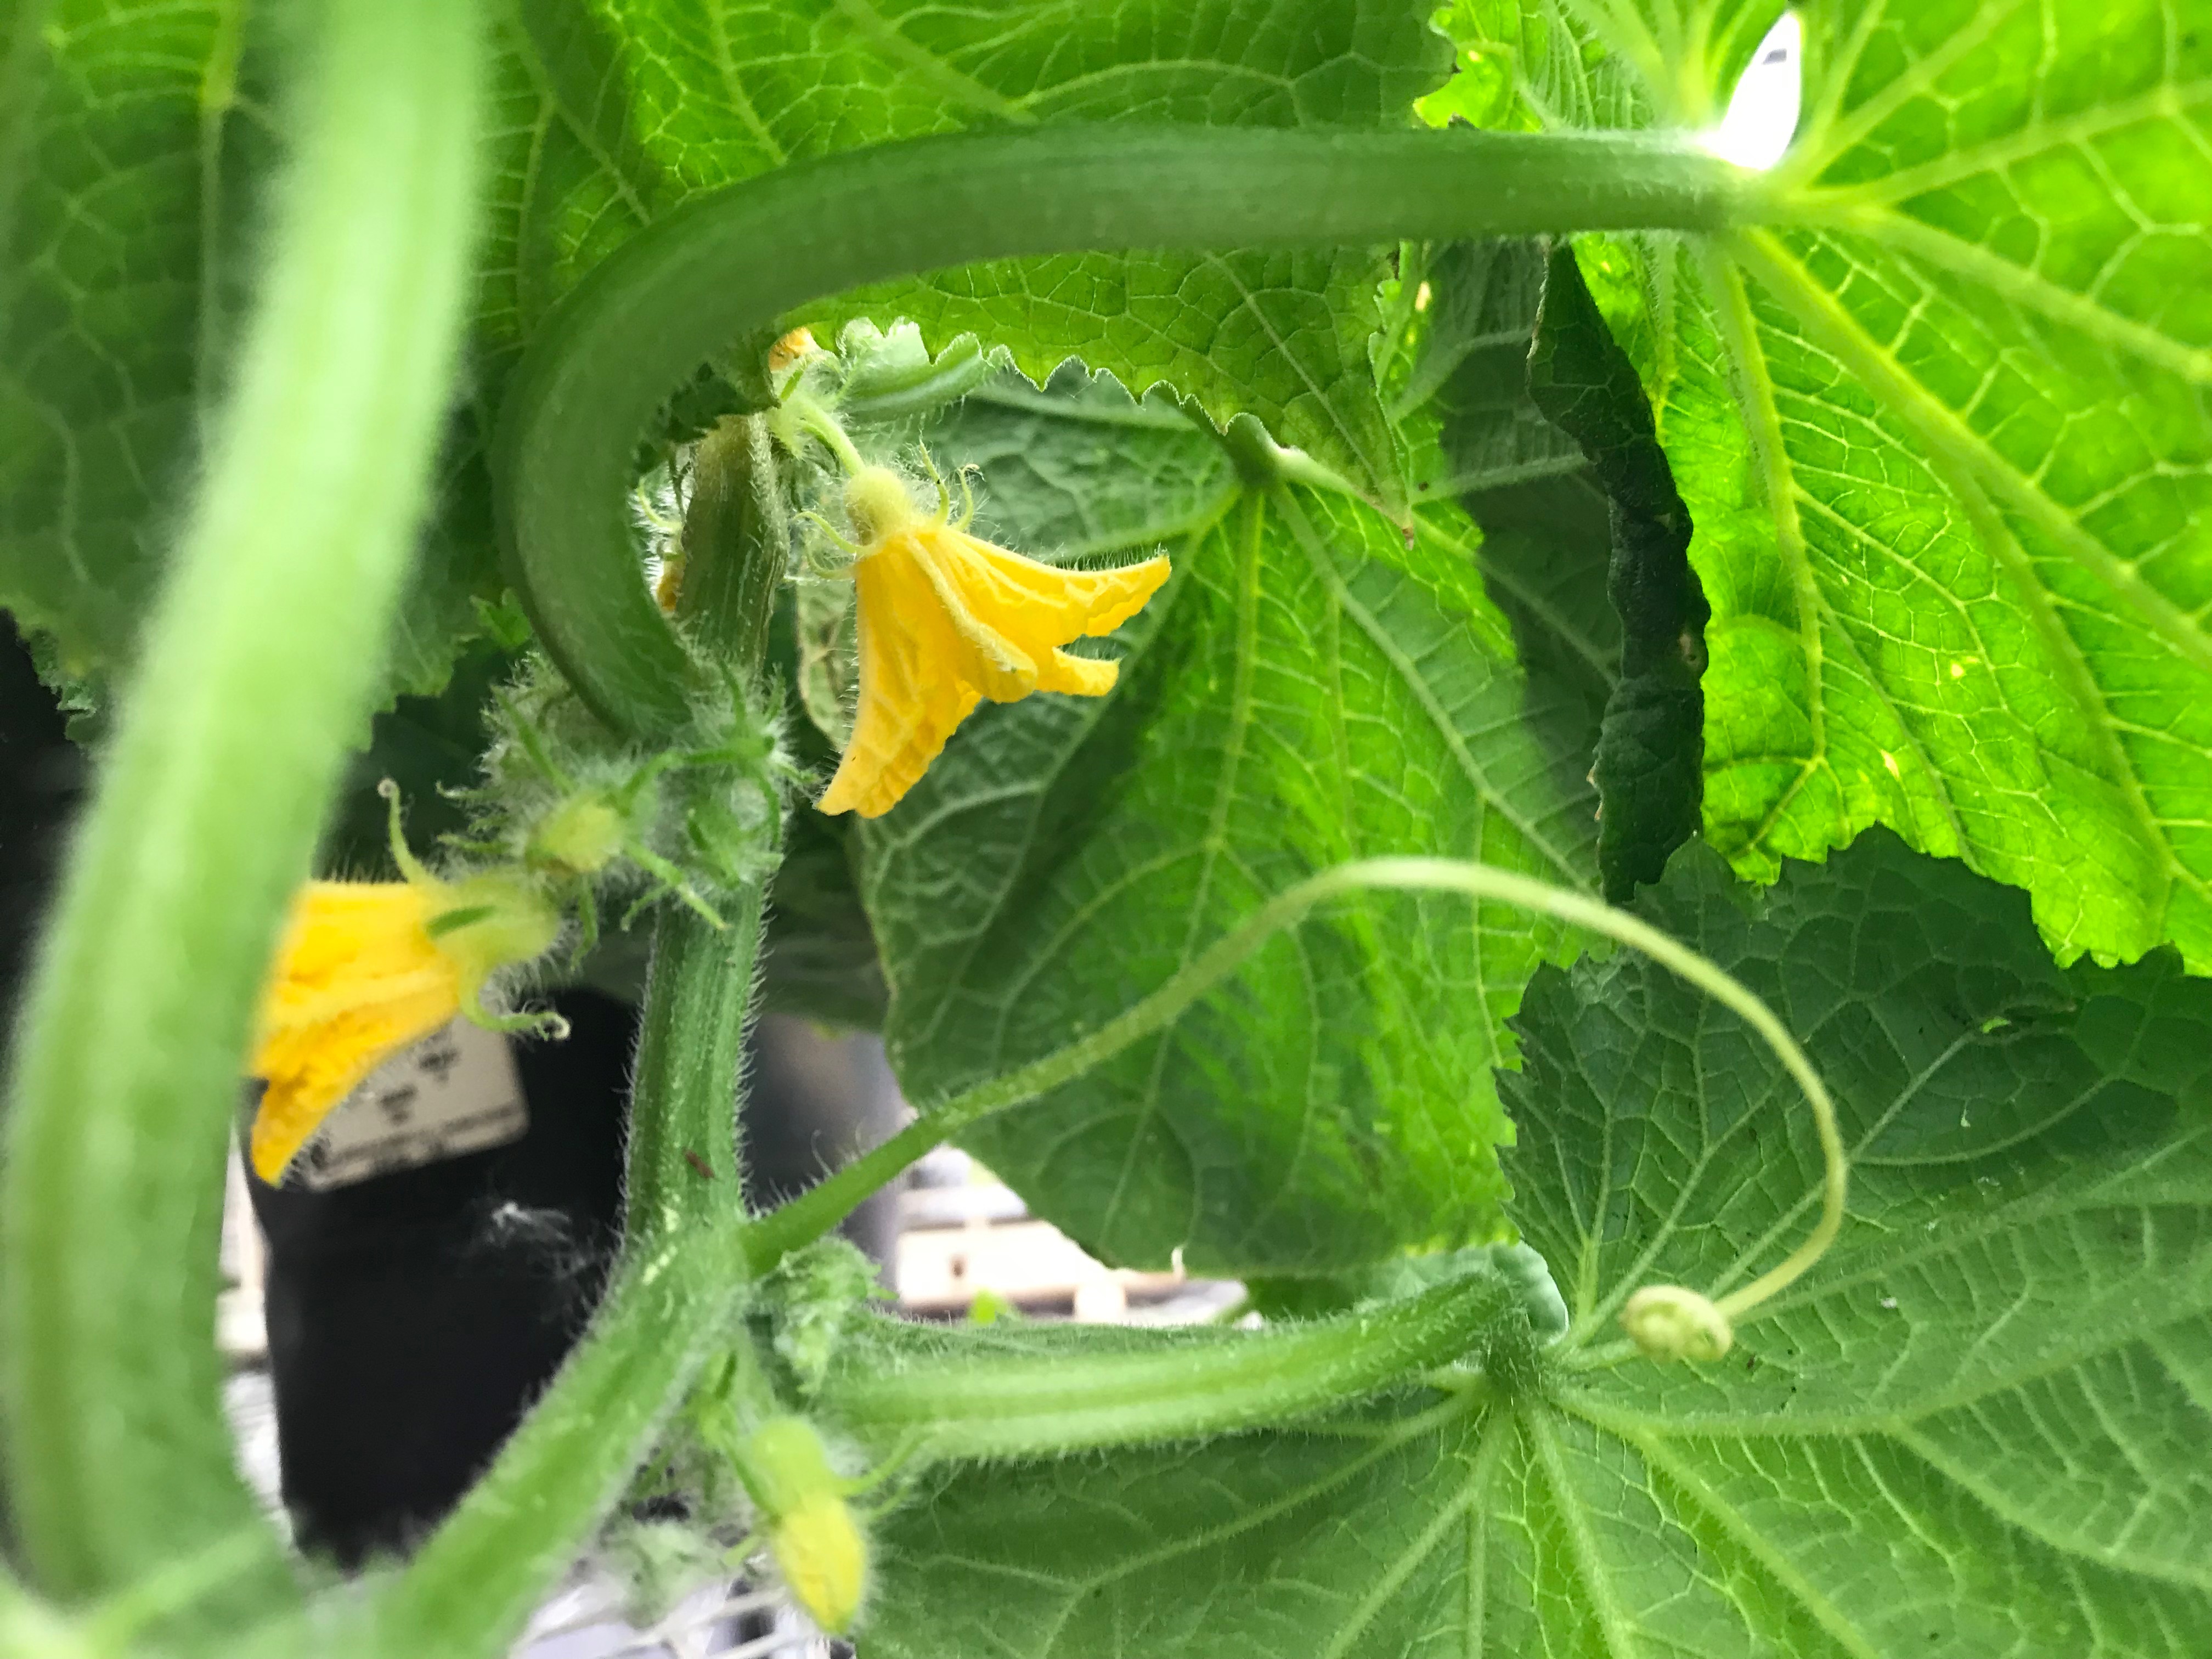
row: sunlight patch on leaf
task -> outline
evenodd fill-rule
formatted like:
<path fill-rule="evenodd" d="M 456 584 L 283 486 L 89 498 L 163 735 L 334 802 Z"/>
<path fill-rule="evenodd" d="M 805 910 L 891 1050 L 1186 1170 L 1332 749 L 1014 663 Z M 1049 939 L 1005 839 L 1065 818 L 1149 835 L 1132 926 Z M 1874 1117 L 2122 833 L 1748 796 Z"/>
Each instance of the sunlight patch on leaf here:
<path fill-rule="evenodd" d="M 1203 945 L 1305 875 L 1370 852 L 1479 856 L 1575 886 L 1595 885 L 1587 758 L 1548 752 L 1525 723 L 1528 704 L 1504 620 L 1484 597 L 1457 508 L 1425 508 L 1413 544 L 1375 511 L 1340 494 L 1243 479 L 1226 451 L 1160 398 L 1135 404 L 1111 381 L 1066 369 L 1042 394 L 1013 380 L 973 397 L 929 434 L 933 454 L 981 467 L 978 528 L 1038 556 L 1170 555 L 1172 583 L 1104 648 L 1121 654 L 1121 684 L 1109 700 L 1038 697 L 972 715 L 908 799 L 865 831 L 864 883 L 894 998 L 885 1037 L 908 1097 L 923 1103 L 1035 1058 L 1170 979 Z M 1491 1074 L 1512 1052 L 1504 1025 L 1536 964 L 1565 948 L 1555 927 L 1448 896 L 1376 895 L 1342 902 L 1264 949 L 1233 985 L 1099 1072 L 972 1132 L 965 1143 L 1054 1222 L 1109 1261 L 1164 1264 L 1179 1247 L 1192 1269 L 1318 1273 L 1370 1262 L 1402 1248 L 1492 1237 L 1502 1189 L 1491 1148 L 1507 1133 Z"/>
<path fill-rule="evenodd" d="M 1651 330 L 1640 351 L 1665 444 L 1698 529 L 1692 557 L 1715 605 L 1708 688 L 1706 835 L 1747 876 L 1770 879 L 1784 857 L 1818 857 L 1877 823 L 2029 891 L 2053 948 L 2129 959 L 2170 941 L 2200 970 L 2212 960 L 2212 31 L 2181 29 L 2164 0 L 2061 9 L 2016 0 L 1802 7 L 1806 74 L 1798 137 L 1769 176 L 1765 226 L 1701 247 L 1678 238 L 1639 239 Z M 1585 0 L 1463 0 L 1447 20 L 1462 43 L 1511 64 L 1520 110 L 1554 128 L 1696 125 L 1778 9 L 1770 5 Z"/>

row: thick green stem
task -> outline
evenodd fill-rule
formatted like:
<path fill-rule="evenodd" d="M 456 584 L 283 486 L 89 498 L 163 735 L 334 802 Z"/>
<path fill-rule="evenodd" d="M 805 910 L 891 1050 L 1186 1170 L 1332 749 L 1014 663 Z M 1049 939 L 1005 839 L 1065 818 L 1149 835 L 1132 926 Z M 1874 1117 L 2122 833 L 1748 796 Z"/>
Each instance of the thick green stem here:
<path fill-rule="evenodd" d="M 822 1408 L 851 1432 L 888 1448 L 917 1437 L 924 1456 L 969 1459 L 1039 1456 L 1099 1447 L 1201 1437 L 1291 1420 L 1370 1393 L 1459 1358 L 1474 1347 L 1515 1298 L 1502 1276 L 1484 1273 L 1455 1280 L 1397 1304 L 1257 1333 L 1205 1328 L 1164 1334 L 1129 1351 L 1103 1353 L 1077 1349 L 1015 1358 L 995 1350 L 921 1359 L 864 1375 L 835 1372 L 818 1399 Z"/>
<path fill-rule="evenodd" d="M 757 888 L 717 897 L 726 924 L 717 930 L 687 908 L 667 902 L 657 921 L 635 1068 L 626 1170 L 626 1235 L 633 1243 L 670 1234 L 689 1220 L 738 1211 L 742 1202 L 738 1115 L 739 1075 L 762 926 L 763 893 Z"/>
<path fill-rule="evenodd" d="M 626 1197 L 628 1236 L 633 1242 L 671 1231 L 685 1220 L 732 1213 L 742 1204 L 738 1105 L 743 1044 L 755 984 L 765 893 L 765 879 L 711 897 L 725 924 L 719 928 L 690 908 L 667 903 L 657 925 L 631 1102 Z M 684 562 L 677 616 L 698 644 L 750 686 L 760 678 L 773 608 L 787 557 L 788 535 L 770 442 L 759 416 L 727 420 L 698 445 L 684 533 Z M 713 789 L 716 774 L 696 777 L 698 787 Z"/>
<path fill-rule="evenodd" d="M 625 1263 L 586 1338 L 483 1479 L 372 1610 L 379 1652 L 465 1659 L 501 1650 L 615 1502 L 690 1389 L 704 1357 L 729 1341 L 748 1268 L 742 1243 L 737 1112 L 742 1043 L 755 975 L 764 883 L 708 894 L 723 927 L 666 899 L 657 927 L 632 1096 Z M 685 560 L 678 617 L 696 646 L 749 684 L 758 678 L 787 543 L 770 451 L 757 416 L 727 422 L 699 446 L 684 532 Z M 702 771 L 694 781 L 711 792 L 717 777 Z"/>
<path fill-rule="evenodd" d="M 1200 249 L 1376 243 L 1427 238 L 1632 228 L 1722 228 L 1739 206 L 1747 175 L 1708 155 L 1648 139 L 1471 131 L 1346 133 L 1110 127 L 953 137 L 895 145 L 793 166 L 694 199 L 660 218 L 594 269 L 541 331 L 503 402 L 495 459 L 501 534 L 517 587 L 547 648 L 588 702 L 618 729 L 652 740 L 680 725 L 690 695 L 689 662 L 641 582 L 624 514 L 636 441 L 666 392 L 717 349 L 808 301 L 866 283 L 987 258 L 1130 247 Z"/>
<path fill-rule="evenodd" d="M 789 540 L 787 509 L 777 481 L 774 446 L 764 417 L 746 416 L 725 420 L 696 445 L 684 535 L 684 574 L 676 608 L 679 622 L 708 652 L 750 679 L 757 679 L 765 659 L 774 606 L 787 569 Z"/>
<path fill-rule="evenodd" d="M 708 1354 L 729 1338 L 744 1274 L 732 1223 L 694 1228 L 633 1255 L 603 1303 L 591 1330 L 490 1469 L 401 1575 L 386 1586 L 370 1610 L 377 1652 L 398 1659 L 467 1659 L 503 1652 L 574 1557 L 580 1543 L 619 1498 Z"/>
<path fill-rule="evenodd" d="M 72 1599 L 118 1589 L 154 1568 L 261 1521 L 234 1464 L 213 1340 L 222 1172 L 256 999 L 290 891 L 304 875 L 346 750 L 363 732 L 425 492 L 466 300 L 483 76 L 477 7 L 451 0 L 328 0 L 294 107 L 295 142 L 267 239 L 270 258 L 227 403 L 91 808 L 78 836 L 23 1024 L 0 1197 L 0 1361 L 10 1494 L 24 1551 L 47 1589 Z M 265 1571 L 241 1580 L 264 1598 L 289 1591 L 271 1534 Z"/>

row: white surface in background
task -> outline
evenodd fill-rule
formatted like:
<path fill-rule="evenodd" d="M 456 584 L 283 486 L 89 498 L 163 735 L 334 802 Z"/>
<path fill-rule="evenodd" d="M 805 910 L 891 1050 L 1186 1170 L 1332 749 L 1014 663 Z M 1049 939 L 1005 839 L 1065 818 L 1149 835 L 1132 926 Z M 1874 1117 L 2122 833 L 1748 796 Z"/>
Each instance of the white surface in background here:
<path fill-rule="evenodd" d="M 1794 135 L 1802 109 L 1802 30 L 1796 13 L 1785 11 L 1761 42 L 1737 84 L 1720 126 L 1705 138 L 1705 147 L 1712 153 L 1744 168 L 1764 171 L 1771 167 L 1783 157 Z"/>
<path fill-rule="evenodd" d="M 295 1177 L 312 1190 L 326 1190 L 510 1143 L 526 1134 L 530 1117 L 507 1037 L 458 1017 L 437 1031 L 380 1065 L 333 1111 L 298 1160 Z"/>
<path fill-rule="evenodd" d="M 234 1374 L 223 1382 L 223 1404 L 232 1429 L 236 1466 L 268 1516 L 289 1536 L 289 1520 L 282 1505 L 281 1472 L 275 1404 L 270 1373 L 264 1370 L 248 1370 Z"/>
<path fill-rule="evenodd" d="M 514 1651 L 514 1659 L 828 1659 L 830 1646 L 777 1592 L 744 1584 L 709 1587 L 684 1599 L 662 1621 L 645 1631 L 623 1621 L 620 1589 L 605 1579 L 587 1578 L 574 1583 L 545 1603 Z M 734 1640 L 738 1620 L 772 1620 L 772 1632 L 742 1642 Z"/>

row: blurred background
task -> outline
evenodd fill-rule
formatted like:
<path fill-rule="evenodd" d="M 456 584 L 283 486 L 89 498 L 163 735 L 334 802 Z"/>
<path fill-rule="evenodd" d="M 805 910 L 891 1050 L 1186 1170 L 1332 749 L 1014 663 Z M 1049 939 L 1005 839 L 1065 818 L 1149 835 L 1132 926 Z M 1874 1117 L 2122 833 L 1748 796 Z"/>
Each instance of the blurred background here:
<path fill-rule="evenodd" d="M 233 1156 L 221 1237 L 225 1282 L 216 1324 L 241 1472 L 301 1547 L 349 1569 L 404 1553 L 437 1522 L 497 1449 L 586 1324 L 618 1240 L 623 1112 L 635 1034 L 635 968 L 616 950 L 581 981 L 546 994 L 573 1029 L 559 1044 L 453 1027 L 382 1066 L 340 1108 L 280 1188 L 260 1182 Z M 1237 1284 L 1112 1269 L 1092 1259 L 963 1153 L 945 1146 L 857 1212 L 842 1231 L 876 1262 L 888 1305 L 913 1319 L 1189 1322 L 1239 1316 L 1243 1296 Z M 773 987 L 750 1044 L 744 1126 L 750 1203 L 765 1206 L 799 1191 L 910 1117 L 874 1034 L 773 1011 Z M 48 689 L 5 616 L 0 614 L 0 1042 L 3 1043 L 70 820 L 82 798 L 98 726 Z M 657 1621 L 635 1619 L 620 1576 L 592 1559 L 543 1607 L 519 1650 L 536 1659 L 730 1655 L 823 1659 L 844 1649 L 820 1639 L 773 1588 L 739 1578 L 702 1584 Z M 439 749 L 429 710 L 385 716 L 362 776 L 470 761 L 465 730 Z M 375 834 L 352 799 L 341 806 L 332 839 L 358 867 L 375 854 Z M 782 972 L 866 978 L 873 945 L 836 963 L 784 963 Z M 434 787 L 424 787 L 411 818 L 435 819 Z M 465 672 L 453 696 L 482 696 Z M 240 1091 L 241 1126 L 253 1105 L 251 1085 Z"/>

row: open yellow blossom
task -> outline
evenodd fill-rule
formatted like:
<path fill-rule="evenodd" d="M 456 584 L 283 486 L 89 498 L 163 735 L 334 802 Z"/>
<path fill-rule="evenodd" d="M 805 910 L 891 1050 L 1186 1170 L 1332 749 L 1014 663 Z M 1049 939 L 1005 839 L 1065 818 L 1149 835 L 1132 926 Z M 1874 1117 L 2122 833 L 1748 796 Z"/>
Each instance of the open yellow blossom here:
<path fill-rule="evenodd" d="M 434 878 L 398 846 L 404 881 L 371 883 L 310 881 L 298 893 L 258 1011 L 251 1073 L 267 1080 L 251 1134 L 251 1160 L 257 1175 L 273 1183 L 336 1106 L 380 1063 L 462 1013 L 495 1028 L 543 1023 L 541 1016 L 494 1017 L 483 1007 L 482 993 L 491 974 L 549 950 L 559 932 L 559 914 L 520 872 L 493 871 L 450 883 Z"/>
<path fill-rule="evenodd" d="M 856 568 L 860 694 L 854 726 L 839 769 L 817 805 L 823 812 L 878 817 L 903 798 L 981 698 L 1010 703 L 1040 690 L 1100 696 L 1116 684 L 1117 664 L 1070 655 L 1058 648 L 1084 635 L 1105 635 L 1140 611 L 1170 574 L 1165 556 L 1108 571 L 1060 569 L 984 542 L 952 522 L 943 495 L 933 516 L 918 510 L 902 478 L 885 467 L 859 471 L 845 486 L 846 511 L 860 539 Z"/>

